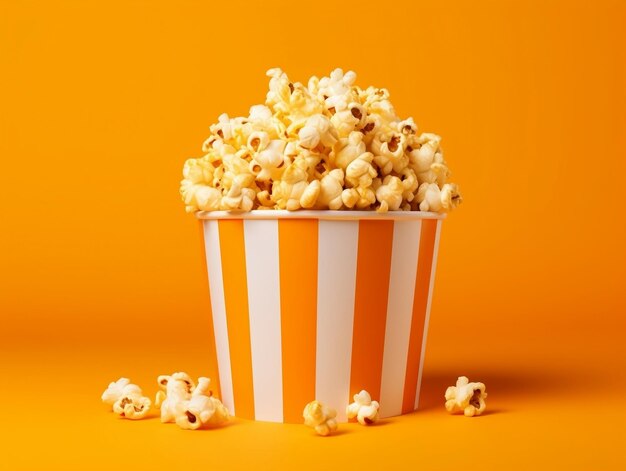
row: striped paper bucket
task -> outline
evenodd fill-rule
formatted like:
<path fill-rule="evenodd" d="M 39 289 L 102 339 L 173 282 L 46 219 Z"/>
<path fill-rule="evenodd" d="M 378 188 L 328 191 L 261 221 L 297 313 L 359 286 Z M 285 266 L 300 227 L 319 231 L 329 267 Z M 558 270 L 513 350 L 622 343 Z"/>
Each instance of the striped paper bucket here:
<path fill-rule="evenodd" d="M 197 214 L 203 226 L 222 400 L 235 416 L 263 421 L 301 423 L 304 404 L 316 399 L 337 410 L 339 421 L 346 421 L 345 408 L 355 393 L 365 388 L 380 404 L 380 413 L 383 418 L 410 412 L 417 409 L 440 231 L 443 215 L 418 212 L 327 211 L 283 211 L 273 210 L 244 213 L 202 212 Z"/>

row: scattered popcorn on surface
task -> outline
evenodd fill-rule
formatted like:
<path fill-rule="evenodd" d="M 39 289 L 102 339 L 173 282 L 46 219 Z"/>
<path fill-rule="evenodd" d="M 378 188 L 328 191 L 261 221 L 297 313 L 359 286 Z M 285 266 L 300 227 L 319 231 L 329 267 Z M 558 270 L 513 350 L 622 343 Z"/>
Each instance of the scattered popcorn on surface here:
<path fill-rule="evenodd" d="M 485 384 L 478 382 L 474 382 L 470 383 L 467 377 L 462 376 L 457 379 L 456 386 L 448 387 L 445 393 L 445 397 L 446 401 L 445 406 L 448 412 L 453 413 L 463 411 L 464 415 L 468 417 L 477 416 L 482 414 L 486 408 L 485 399 L 487 396 Z"/>
<path fill-rule="evenodd" d="M 303 412 L 304 424 L 313 428 L 319 435 L 326 436 L 337 430 L 336 411 L 326 406 L 315 400 L 306 405 Z"/>
<path fill-rule="evenodd" d="M 310 77 L 307 85 L 291 81 L 281 69 L 275 68 L 266 72 L 270 80 L 265 103 L 252 106 L 247 117 L 232 118 L 223 113 L 210 128 L 211 134 L 202 145 L 203 157 L 187 160 L 184 166 L 180 192 L 188 212 L 221 210 L 242 211 L 261 209 L 375 210 L 381 212 L 403 210 L 445 212 L 456 208 L 462 201 L 456 185 L 447 182 L 450 172 L 443 157 L 439 136 L 431 133 L 418 134 L 413 118 L 402 119 L 397 116 L 386 89 L 373 87 L 362 89 L 355 85 L 356 73 L 335 68 L 327 78 Z"/>
<path fill-rule="evenodd" d="M 164 423 L 175 422 L 182 403 L 189 400 L 196 386 L 192 379 L 185 372 L 178 372 L 171 375 L 162 375 L 158 377 L 158 384 L 161 389 L 157 394 L 155 403 L 161 410 L 161 421 Z"/>
<path fill-rule="evenodd" d="M 142 392 L 139 386 L 132 384 L 128 378 L 120 378 L 115 382 L 111 382 L 106 390 L 102 394 L 101 398 L 104 403 L 112 406 L 116 402 L 124 395 L 133 394 L 137 393 L 141 396 Z"/>
<path fill-rule="evenodd" d="M 372 401 L 371 396 L 367 391 L 363 390 L 353 396 L 354 402 L 348 405 L 346 411 L 348 419 L 352 419 L 356 417 L 359 423 L 363 425 L 371 425 L 378 421 L 379 417 L 379 403 L 376 401 Z"/>
<path fill-rule="evenodd" d="M 219 399 L 215 398 L 209 388 L 210 378 L 200 377 L 196 385 L 189 375 L 183 372 L 178 372 L 171 375 L 162 375 L 158 377 L 158 384 L 161 389 L 157 394 L 155 404 L 161 408 L 161 422 L 166 423 L 174 422 L 184 429 L 194 430 L 204 427 L 220 425 L 227 421 L 231 415 Z"/>
<path fill-rule="evenodd" d="M 142 390 L 139 386 L 132 384 L 128 378 L 121 378 L 115 382 L 111 382 L 102 395 L 102 400 L 105 404 L 110 405 L 113 411 L 121 417 L 132 419 L 140 419 L 146 416 L 151 407 L 151 402 L 149 398 L 143 396 Z"/>
<path fill-rule="evenodd" d="M 216 426 L 225 423 L 229 418 L 229 413 L 225 406 L 217 398 L 200 394 L 194 396 L 188 401 L 184 403 L 182 408 L 176 419 L 177 425 L 184 429 L 196 430 L 203 427 Z"/>
<path fill-rule="evenodd" d="M 121 396 L 113 405 L 113 411 L 121 417 L 134 420 L 144 418 L 150 410 L 151 406 L 151 399 L 141 395 L 131 394 Z"/>

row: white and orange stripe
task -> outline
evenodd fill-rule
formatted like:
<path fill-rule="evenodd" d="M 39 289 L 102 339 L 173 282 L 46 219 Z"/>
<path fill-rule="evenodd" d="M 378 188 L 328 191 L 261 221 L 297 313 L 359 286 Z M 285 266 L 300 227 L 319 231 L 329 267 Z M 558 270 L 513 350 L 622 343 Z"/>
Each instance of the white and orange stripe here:
<path fill-rule="evenodd" d="M 379 214 L 374 212 L 310 211 L 254 211 L 242 214 L 218 212 L 197 213 L 203 224 L 221 395 L 226 406 L 238 417 L 267 421 L 296 423 L 302 421 L 301 413 L 305 404 L 315 398 L 337 409 L 339 421 L 346 421 L 345 408 L 354 393 L 366 388 L 381 404 L 381 416 L 387 417 L 409 412 L 417 409 L 442 217 L 431 213 L 406 212 Z"/>

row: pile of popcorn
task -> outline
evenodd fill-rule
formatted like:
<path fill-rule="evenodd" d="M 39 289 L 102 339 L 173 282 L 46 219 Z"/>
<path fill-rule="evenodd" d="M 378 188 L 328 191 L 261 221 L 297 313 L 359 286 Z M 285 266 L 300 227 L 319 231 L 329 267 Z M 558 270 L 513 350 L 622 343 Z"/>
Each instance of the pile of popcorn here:
<path fill-rule="evenodd" d="M 356 74 L 336 69 L 326 78 L 311 77 L 306 86 L 298 82 L 292 82 L 282 70 L 275 68 L 266 72 L 270 79 L 265 105 L 251 106 L 248 117 L 231 118 L 223 113 L 218 122 L 210 127 L 211 134 L 201 147 L 205 156 L 185 161 L 180 191 L 188 212 L 221 210 L 244 211 L 267 209 L 297 210 L 302 209 L 332 210 L 349 209 L 387 211 L 421 211 L 444 212 L 453 209 L 462 201 L 456 184 L 448 183 L 450 172 L 443 157 L 439 135 L 419 132 L 413 118 L 402 119 L 397 116 L 386 89 L 371 86 L 365 89 L 355 86 Z"/>
<path fill-rule="evenodd" d="M 175 423 L 183 429 L 195 430 L 223 424 L 229 419 L 229 412 L 219 399 L 215 398 L 209 388 L 210 378 L 200 377 L 197 384 L 185 372 L 178 372 L 171 375 L 162 375 L 158 377 L 159 390 L 154 403 L 160 410 L 161 422 L 166 423 Z M 115 382 L 111 382 L 102 395 L 102 401 L 111 407 L 113 411 L 122 418 L 133 419 L 141 419 L 147 417 L 152 405 L 152 401 L 144 395 L 140 387 L 132 383 L 126 378 L 121 378 Z"/>

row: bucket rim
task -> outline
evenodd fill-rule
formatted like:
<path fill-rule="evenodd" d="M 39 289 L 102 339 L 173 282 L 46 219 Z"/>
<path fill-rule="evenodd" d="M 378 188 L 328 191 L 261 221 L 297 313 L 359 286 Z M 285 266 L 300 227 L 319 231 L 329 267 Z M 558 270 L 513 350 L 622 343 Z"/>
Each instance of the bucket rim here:
<path fill-rule="evenodd" d="M 199 211 L 195 212 L 196 219 L 205 220 L 226 220 L 230 219 L 245 220 L 266 220 L 289 219 L 304 219 L 327 220 L 397 220 L 401 221 L 430 219 L 441 220 L 446 218 L 447 214 L 441 213 L 418 211 L 391 211 L 380 213 L 375 211 L 353 210 L 299 210 L 295 211 L 281 210 L 252 210 L 250 211 Z"/>

